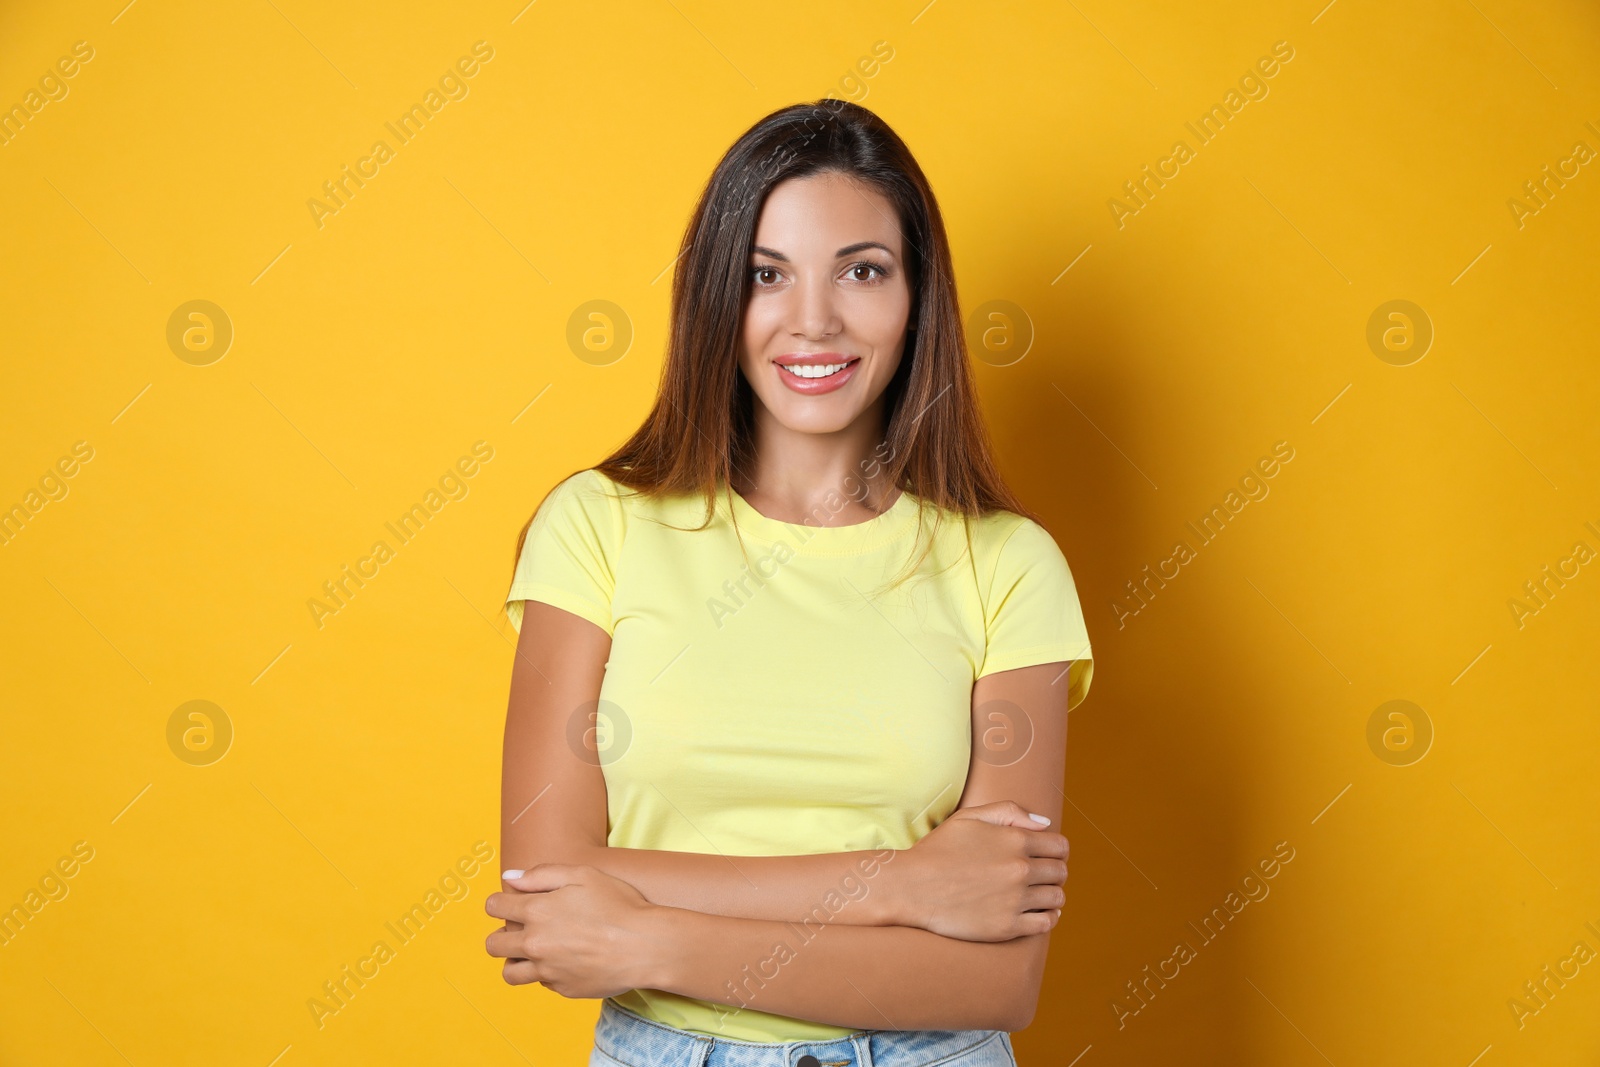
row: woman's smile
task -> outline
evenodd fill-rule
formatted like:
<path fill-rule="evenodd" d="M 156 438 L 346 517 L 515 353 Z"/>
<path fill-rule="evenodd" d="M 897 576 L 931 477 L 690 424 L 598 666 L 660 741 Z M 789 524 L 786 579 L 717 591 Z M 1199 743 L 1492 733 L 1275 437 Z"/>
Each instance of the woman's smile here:
<path fill-rule="evenodd" d="M 841 387 L 851 379 L 860 360 L 858 356 L 847 356 L 832 352 L 810 354 L 792 353 L 773 359 L 780 380 L 793 391 L 806 395 L 816 395 L 831 392 Z"/>

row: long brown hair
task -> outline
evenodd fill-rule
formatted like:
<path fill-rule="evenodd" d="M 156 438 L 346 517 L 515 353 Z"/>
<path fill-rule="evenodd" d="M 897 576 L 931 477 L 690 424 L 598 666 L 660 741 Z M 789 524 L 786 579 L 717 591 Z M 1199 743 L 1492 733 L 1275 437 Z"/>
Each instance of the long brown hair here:
<path fill-rule="evenodd" d="M 732 473 L 753 462 L 753 392 L 737 366 L 742 323 L 750 281 L 749 258 L 760 212 L 769 191 L 781 181 L 834 171 L 854 178 L 883 194 L 897 208 L 913 300 L 905 354 L 885 391 L 887 413 L 881 467 L 889 484 L 965 519 L 1003 510 L 1036 519 L 1011 492 L 996 468 L 967 355 L 949 247 L 941 213 L 926 177 L 900 137 L 873 111 L 851 102 L 827 98 L 782 108 L 761 119 L 728 149 L 705 186 L 683 238 L 672 285 L 668 348 L 655 404 L 640 426 L 626 442 L 593 468 L 625 487 L 647 495 L 690 493 L 704 498 L 709 525 L 719 484 L 731 493 Z M 518 560 L 533 517 L 517 538 Z"/>

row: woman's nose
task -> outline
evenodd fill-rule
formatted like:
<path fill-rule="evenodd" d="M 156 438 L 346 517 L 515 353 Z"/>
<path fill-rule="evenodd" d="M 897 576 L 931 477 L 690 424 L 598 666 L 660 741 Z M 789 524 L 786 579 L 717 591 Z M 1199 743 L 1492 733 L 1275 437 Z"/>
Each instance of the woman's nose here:
<path fill-rule="evenodd" d="M 794 295 L 794 304 L 791 309 L 792 325 L 794 332 L 816 338 L 825 337 L 838 332 L 840 321 L 833 288 L 828 280 L 801 279 L 792 291 Z"/>

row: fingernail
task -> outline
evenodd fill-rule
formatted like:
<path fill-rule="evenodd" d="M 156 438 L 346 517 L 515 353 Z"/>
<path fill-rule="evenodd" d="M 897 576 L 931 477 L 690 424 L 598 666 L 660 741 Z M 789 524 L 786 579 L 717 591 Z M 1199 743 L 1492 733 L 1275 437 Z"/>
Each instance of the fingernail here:
<path fill-rule="evenodd" d="M 506 870 L 502 872 L 502 878 L 508 880 L 520 878 L 526 872 L 523 870 Z"/>
<path fill-rule="evenodd" d="M 1036 822 L 1045 825 L 1049 825 L 1051 820 L 1047 817 L 1039 814 L 1029 813 L 1029 817 Z"/>

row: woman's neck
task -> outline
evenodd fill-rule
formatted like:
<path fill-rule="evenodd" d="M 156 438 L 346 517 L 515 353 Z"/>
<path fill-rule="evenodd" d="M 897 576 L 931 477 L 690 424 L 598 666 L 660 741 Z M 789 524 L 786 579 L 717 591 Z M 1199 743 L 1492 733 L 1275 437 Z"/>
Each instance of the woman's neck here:
<path fill-rule="evenodd" d="M 760 513 L 781 521 L 802 521 L 797 517 L 815 514 L 818 507 L 827 510 L 833 521 L 828 525 L 849 525 L 866 521 L 892 507 L 902 491 L 889 480 L 884 465 L 890 453 L 883 440 L 881 419 L 871 418 L 864 416 L 847 429 L 829 433 L 809 433 L 774 424 L 774 420 L 757 418 L 756 459 L 735 474 L 733 488 Z"/>

